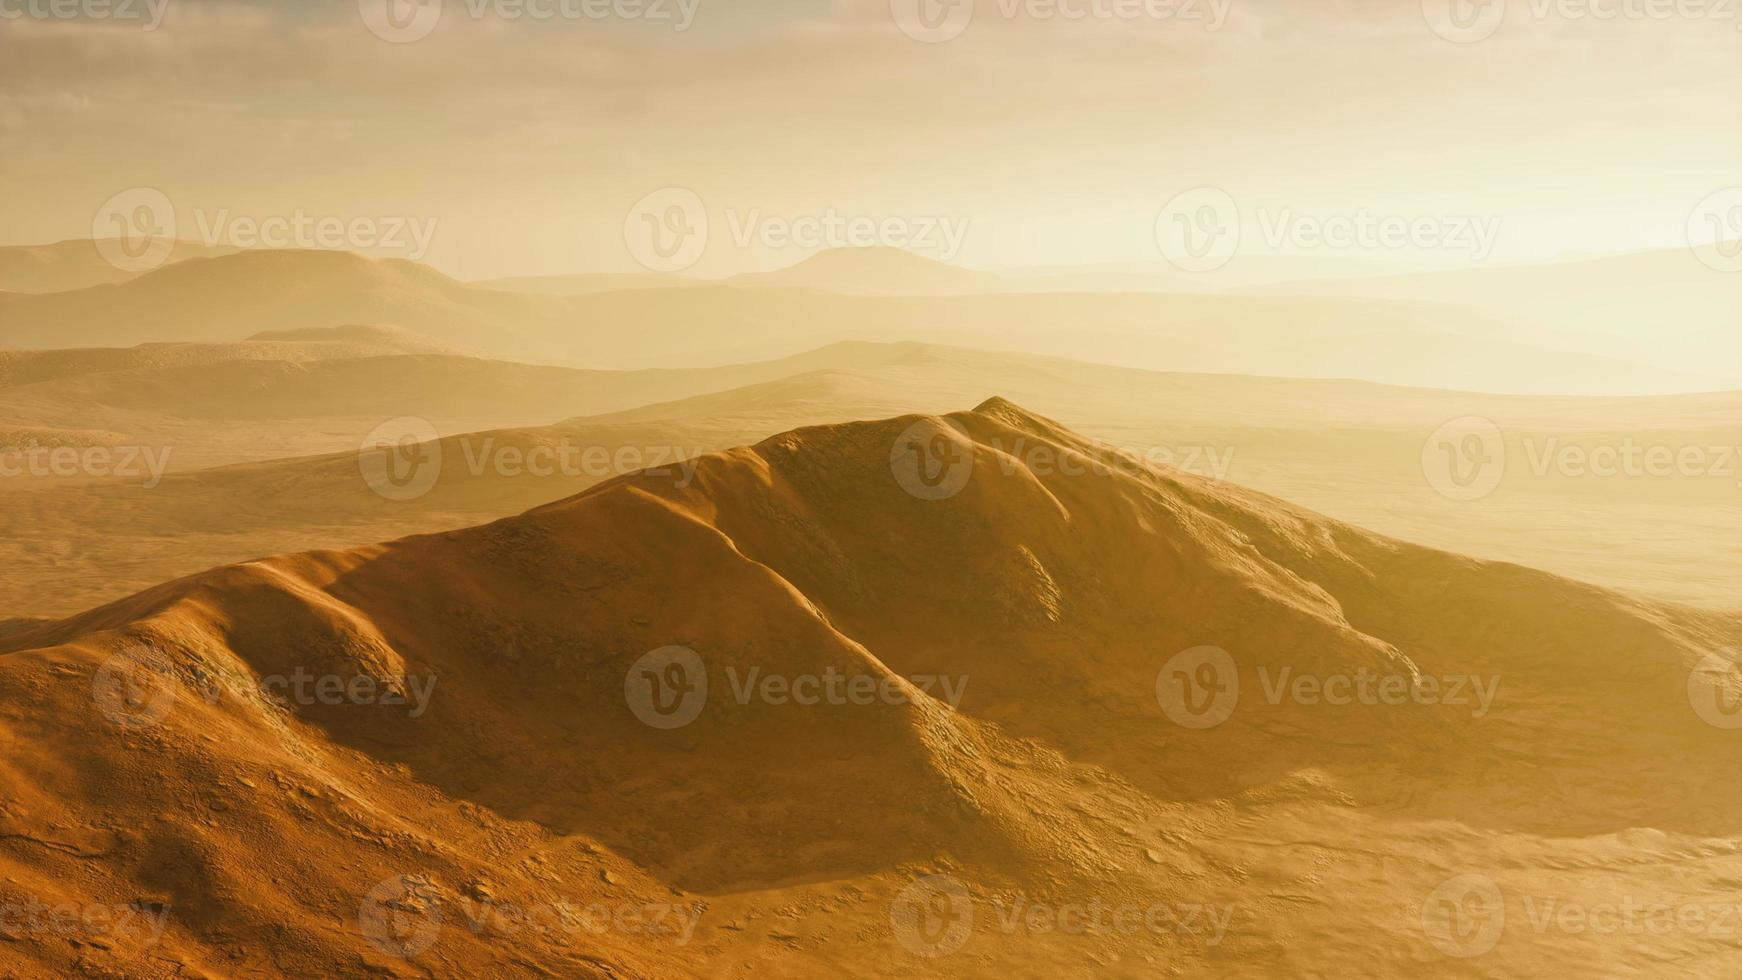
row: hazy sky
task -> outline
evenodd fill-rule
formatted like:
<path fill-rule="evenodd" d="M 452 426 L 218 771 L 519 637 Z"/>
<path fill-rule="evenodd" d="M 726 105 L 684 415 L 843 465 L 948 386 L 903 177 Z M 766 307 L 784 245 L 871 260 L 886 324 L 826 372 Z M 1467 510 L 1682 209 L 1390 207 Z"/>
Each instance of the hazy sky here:
<path fill-rule="evenodd" d="M 383 19 L 384 0 L 285 3 L 178 0 L 0 0 L 0 241 L 17 244 L 87 237 L 106 202 L 132 187 L 158 188 L 173 203 L 179 237 L 236 236 L 238 219 L 385 219 L 361 233 L 393 238 L 382 254 L 407 254 L 413 236 L 384 234 L 401 219 L 430 229 L 426 260 L 460 277 L 640 269 L 624 230 L 635 204 L 661 188 L 687 188 L 706 211 L 710 236 L 690 272 L 706 276 L 787 263 L 805 252 L 782 235 L 820 230 L 825 245 L 852 229 L 982 268 L 1160 260 L 1156 218 L 1180 191 L 1217 187 L 1240 211 L 1247 252 L 1326 253 L 1302 228 L 1429 222 L 1430 234 L 1379 248 L 1329 246 L 1331 254 L 1460 263 L 1489 221 L 1497 231 L 1481 257 L 1499 261 L 1682 245 L 1693 210 L 1717 189 L 1742 185 L 1742 19 L 1739 4 L 1686 0 L 1662 18 L 1663 0 L 1514 0 L 1496 27 L 1480 4 L 1451 19 L 1450 0 L 1321 0 L 955 0 L 850 0 L 447 0 L 426 37 L 424 21 Z"/>

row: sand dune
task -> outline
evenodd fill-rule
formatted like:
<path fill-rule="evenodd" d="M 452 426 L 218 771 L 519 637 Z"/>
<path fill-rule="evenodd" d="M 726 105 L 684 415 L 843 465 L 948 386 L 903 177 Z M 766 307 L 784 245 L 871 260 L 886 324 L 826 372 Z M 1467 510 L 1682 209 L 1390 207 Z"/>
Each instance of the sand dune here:
<path fill-rule="evenodd" d="M 6 832 L 33 845 L 5 852 L 7 876 L 47 895 L 164 913 L 159 945 L 9 943 L 7 954 L 39 971 L 103 970 L 137 976 L 332 972 L 661 976 L 713 971 L 796 977 L 841 970 L 872 977 L 1092 970 L 1110 976 L 1360 973 L 1470 974 L 1420 930 L 1425 905 L 1448 875 L 1479 872 L 1514 894 L 1732 895 L 1734 791 L 1737 742 L 1689 709 L 1688 670 L 1710 651 L 1742 639 L 1738 617 L 1650 604 L 1513 566 L 1488 564 L 1383 539 L 1250 492 L 1132 464 L 1000 399 L 970 413 L 801 430 L 705 459 L 690 484 L 637 474 L 487 527 L 220 568 L 60 622 L 10 625 L 0 661 L 0 732 L 8 742 Z M 1536 936 L 1521 927 L 1502 936 L 1483 968 L 1649 975 L 1668 959 L 1713 970 L 1736 961 L 1732 943 L 1700 934 Z M 1283 668 L 1300 675 L 1493 678 L 1489 702 L 1330 705 L 1260 694 Z M 1215 726 L 1175 726 L 1156 686 L 1176 652 L 1205 645 L 1224 648 L 1242 694 Z M 1094 935 L 1007 923 L 1017 900 L 1053 907 L 1091 900 L 1134 909 L 1226 909 L 1222 931 L 1170 927 Z M 661 908 L 694 921 L 687 935 L 518 928 L 502 909 L 548 909 Z M 637 699 L 637 665 L 674 644 L 693 652 L 707 688 L 676 702 L 686 724 Z M 764 693 L 739 697 L 739 676 L 860 678 L 891 698 L 800 705 Z M 918 933 L 901 914 L 916 879 L 968 902 L 961 933 Z M 344 704 L 260 697 L 263 678 L 330 675 L 361 695 Z M 901 464 L 900 446 L 937 446 L 956 492 L 934 500 Z M 929 678 L 959 678 L 954 711 Z M 1057 460 L 1100 465 L 1066 476 Z"/>

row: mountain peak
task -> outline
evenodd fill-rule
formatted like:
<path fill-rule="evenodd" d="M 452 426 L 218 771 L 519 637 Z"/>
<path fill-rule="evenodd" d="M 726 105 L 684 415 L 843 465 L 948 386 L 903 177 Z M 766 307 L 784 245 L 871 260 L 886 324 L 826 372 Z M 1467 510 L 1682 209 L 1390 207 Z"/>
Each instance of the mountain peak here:
<path fill-rule="evenodd" d="M 1055 421 L 1028 410 L 1002 396 L 995 395 L 987 399 L 974 408 L 972 414 L 994 420 L 1012 428 L 1043 435 L 1072 435 L 1066 428 Z"/>

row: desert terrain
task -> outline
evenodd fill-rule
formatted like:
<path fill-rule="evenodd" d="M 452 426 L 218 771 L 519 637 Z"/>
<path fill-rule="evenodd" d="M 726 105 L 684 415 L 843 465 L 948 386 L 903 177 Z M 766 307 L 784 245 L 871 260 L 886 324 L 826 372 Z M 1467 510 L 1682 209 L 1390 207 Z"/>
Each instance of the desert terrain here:
<path fill-rule="evenodd" d="M 1736 957 L 1734 943 L 1698 934 L 1642 949 L 1629 932 L 1571 931 L 1552 906 L 1733 904 L 1737 858 L 1723 787 L 1736 743 L 1689 708 L 1689 670 L 1742 635 L 1742 617 L 1644 600 L 1510 564 L 1483 562 L 1376 536 L 1232 485 L 1130 460 L 999 398 L 968 412 L 806 428 L 700 459 L 689 482 L 638 472 L 484 527 L 241 563 L 183 579 L 71 618 L 19 627 L 5 642 L 9 879 L 61 898 L 168 912 L 157 943 L 13 944 L 38 969 L 172 976 L 318 973 L 810 976 L 842 967 L 867 977 L 1073 971 L 1107 976 L 1301 974 L 1372 970 L 1483 976 L 1443 950 L 1474 941 L 1431 897 L 1459 873 L 1499 887 L 1513 921 L 1482 969 L 1660 976 L 1665 956 L 1713 968 Z M 1225 722 L 1198 729 L 1166 692 L 1171 651 L 1224 650 L 1238 694 Z M 1287 674 L 1445 681 L 1438 701 L 1356 701 L 1332 710 L 1287 684 Z M 961 452 L 966 481 L 954 495 L 925 500 L 891 454 L 916 426 Z M 262 677 L 338 676 L 386 693 L 372 706 L 291 706 L 260 695 Z M 673 726 L 624 691 L 647 656 L 697 657 Z M 859 679 L 888 698 L 803 704 L 755 683 L 755 676 Z M 588 909 L 636 909 L 638 926 L 592 931 Z"/>
<path fill-rule="evenodd" d="M 1742 642 L 1737 481 L 1720 452 L 1742 443 L 1742 391 L 1612 395 L 1455 391 L 1345 378 L 1183 372 L 869 334 L 767 360 L 660 369 L 601 369 L 512 360 L 403 325 L 329 325 L 116 346 L 14 347 L 0 359 L 0 405 L 14 469 L 0 485 L 4 557 L 0 716 L 7 743 L 5 882 L 21 896 L 2 952 L 20 975 L 303 976 L 1325 975 L 1721 974 L 1738 963 L 1720 919 L 1742 901 L 1725 778 L 1737 748 L 1726 725 L 1734 678 L 1711 667 Z M 1630 447 L 1700 447 L 1704 469 L 1659 476 L 1591 466 Z M 875 279 L 886 255 L 829 256 L 829 303 L 879 299 L 841 285 L 857 257 Z M 43 928 L 58 907 L 106 910 L 102 928 Z M 664 282 L 655 292 L 783 290 L 775 277 L 726 287 Z"/>
<path fill-rule="evenodd" d="M 1735 3 L 1195 0 L 0 0 L 0 860 L 0 980 L 1154 980 L 1251 980 L 1734 980 L 1742 961 L 1742 35 Z"/>

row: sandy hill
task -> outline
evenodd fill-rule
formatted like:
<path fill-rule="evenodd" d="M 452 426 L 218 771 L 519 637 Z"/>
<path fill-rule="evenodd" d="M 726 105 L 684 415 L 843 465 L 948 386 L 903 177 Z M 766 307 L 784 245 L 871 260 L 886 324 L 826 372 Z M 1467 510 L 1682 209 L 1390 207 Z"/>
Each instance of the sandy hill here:
<path fill-rule="evenodd" d="M 450 346 L 496 357 L 599 368 L 699 367 L 780 358 L 836 340 L 910 340 L 1001 348 L 1164 370 L 1364 379 L 1405 385 L 1527 393 L 1658 393 L 1721 389 L 1722 381 L 1700 369 L 1651 369 L 1581 349 L 1577 334 L 1441 303 L 1369 298 L 1083 293 L 940 295 L 853 295 L 821 289 L 706 285 L 561 296 L 485 289 L 455 281 L 423 265 L 338 252 L 254 251 L 221 258 L 186 260 L 122 284 L 41 296 L 0 294 L 0 344 L 11 347 L 112 346 L 164 341 L 225 341 L 317 323 L 397 323 Z"/>
<path fill-rule="evenodd" d="M 0 290 L 19 293 L 46 293 L 80 289 L 92 286 L 122 282 L 136 277 L 138 273 L 118 268 L 107 261 L 92 240 L 70 240 L 52 244 L 28 246 L 0 246 Z M 181 241 L 170 251 L 166 261 L 175 262 L 190 258 L 233 254 L 237 249 L 224 246 L 209 246 L 193 242 Z"/>
<path fill-rule="evenodd" d="M 1007 292 L 1014 286 L 996 273 L 973 271 L 897 248 L 883 247 L 824 249 L 789 267 L 768 272 L 739 275 L 726 281 L 736 286 L 810 289 L 849 294 L 895 295 L 938 295 Z"/>
<path fill-rule="evenodd" d="M 7 885 L 60 900 L 163 913 L 161 943 L 74 944 L 30 934 L 0 950 L 19 970 L 137 976 L 289 974 L 815 975 L 827 965 L 865 977 L 1054 974 L 1152 976 L 1161 965 L 1195 975 L 1390 973 L 1469 975 L 1420 934 L 1423 898 L 1451 873 L 1484 872 L 1508 889 L 1561 895 L 1733 893 L 1737 741 L 1689 711 L 1688 672 L 1706 653 L 1742 639 L 1742 619 L 1635 600 L 1532 571 L 1403 545 L 1248 492 L 1124 462 L 1054 424 L 996 398 L 972 412 L 800 430 L 704 459 L 692 483 L 639 473 L 497 524 L 358 549 L 285 556 L 205 572 L 56 623 L 9 625 L 0 656 L 0 736 L 8 746 L 0 850 Z M 1547 944 L 1520 928 L 1482 963 L 1510 975 L 1550 969 L 1646 975 L 1666 960 L 1715 969 L 1736 956 L 1727 940 L 1698 933 L 1589 935 Z M 1227 907 L 1229 927 L 1214 943 L 1183 931 L 1083 934 L 1007 927 L 993 909 L 1016 899 L 1140 908 Z M 1315 676 L 1495 678 L 1486 711 L 1445 703 L 1331 705 L 1261 695 L 1280 669 Z M 1243 694 L 1219 725 L 1194 731 L 1171 724 L 1156 693 L 1174 653 L 1207 644 L 1223 648 Z M 914 877 L 942 874 L 976 907 L 959 954 L 926 960 L 891 912 Z M 675 906 L 697 916 L 691 942 L 634 932 L 507 928 L 561 900 L 566 908 Z M 862 678 L 889 698 L 804 704 L 736 693 L 750 670 L 761 676 Z M 941 438 L 967 477 L 953 496 L 926 500 L 893 457 Z M 360 694 L 346 703 L 262 698 L 263 678 L 329 676 Z M 655 728 L 636 692 L 649 673 L 677 686 L 688 724 Z M 676 645 L 695 655 L 636 672 L 647 654 Z M 1064 476 L 1060 457 L 1101 468 Z M 935 676 L 963 681 L 946 702 Z"/>

